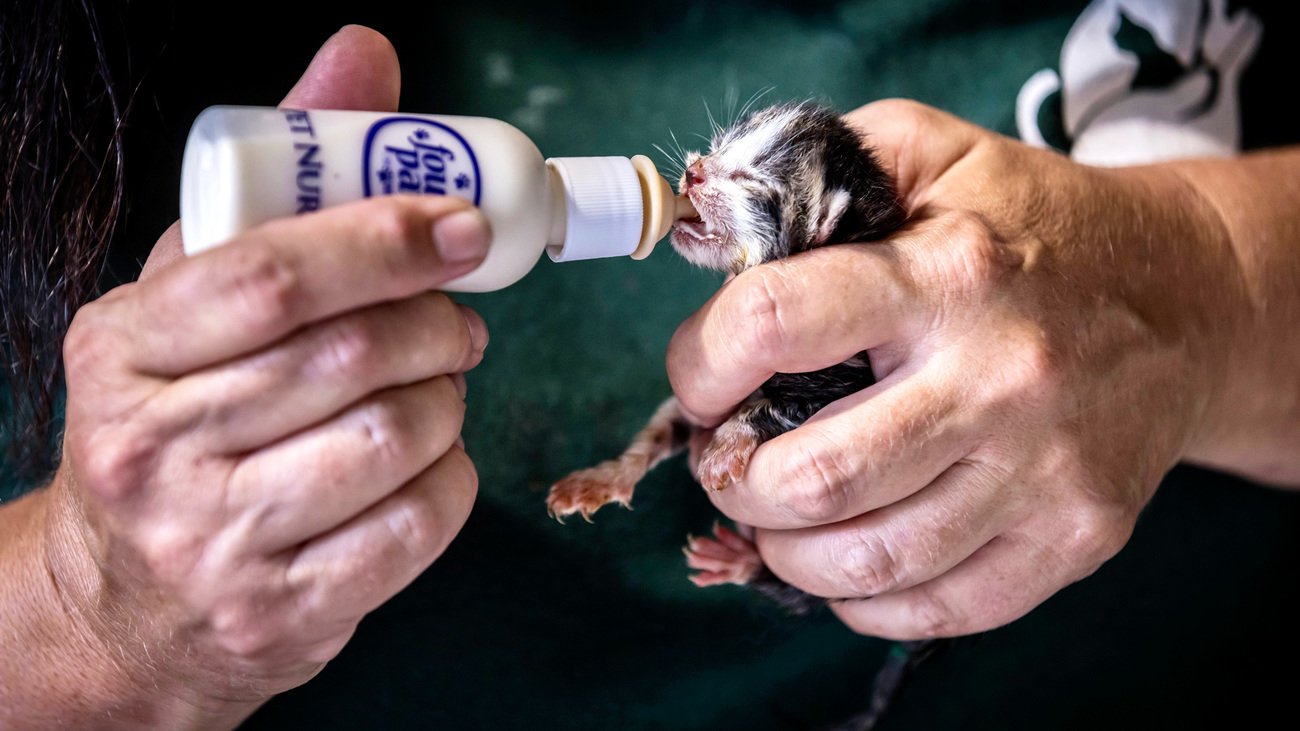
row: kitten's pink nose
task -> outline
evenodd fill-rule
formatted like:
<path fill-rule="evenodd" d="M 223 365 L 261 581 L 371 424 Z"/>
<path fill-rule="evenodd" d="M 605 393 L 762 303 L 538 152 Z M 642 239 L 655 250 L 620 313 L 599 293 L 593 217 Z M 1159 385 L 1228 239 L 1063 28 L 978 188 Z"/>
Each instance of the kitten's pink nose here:
<path fill-rule="evenodd" d="M 699 162 L 685 169 L 685 187 L 688 190 L 700 184 L 704 181 L 704 173 L 702 165 Z"/>

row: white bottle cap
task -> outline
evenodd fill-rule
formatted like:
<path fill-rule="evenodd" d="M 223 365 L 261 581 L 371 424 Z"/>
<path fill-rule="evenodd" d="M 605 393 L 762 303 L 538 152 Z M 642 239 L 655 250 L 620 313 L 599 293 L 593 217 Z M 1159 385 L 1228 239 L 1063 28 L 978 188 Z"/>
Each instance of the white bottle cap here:
<path fill-rule="evenodd" d="M 551 158 L 547 162 L 563 181 L 566 204 L 566 222 L 564 240 L 561 246 L 550 245 L 547 253 L 553 261 L 559 262 L 630 255 L 637 249 L 642 233 L 644 216 L 641 183 L 632 162 L 626 157 L 573 157 L 569 158 Z"/>

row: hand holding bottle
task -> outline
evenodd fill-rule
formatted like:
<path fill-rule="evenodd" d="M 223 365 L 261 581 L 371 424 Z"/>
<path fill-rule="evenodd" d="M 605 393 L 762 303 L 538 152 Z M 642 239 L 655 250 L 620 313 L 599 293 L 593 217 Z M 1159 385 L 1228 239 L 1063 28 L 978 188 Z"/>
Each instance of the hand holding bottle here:
<path fill-rule="evenodd" d="M 177 257 L 177 227 L 165 234 L 142 281 L 115 289 L 77 314 L 66 340 L 68 399 L 64 459 L 53 485 L 26 501 L 36 536 L 22 545 L 33 569 L 13 585 L 34 587 L 33 636 L 60 637 L 58 646 L 23 660 L 19 686 L 0 691 L 0 704 L 20 708 L 16 726 L 102 725 L 106 718 L 164 728 L 234 725 L 267 698 L 309 679 L 348 642 L 359 620 L 418 576 L 445 549 L 468 515 L 476 490 L 476 471 L 459 444 L 466 370 L 479 363 L 488 335 L 480 317 L 432 289 L 479 266 L 491 237 L 483 216 L 465 201 L 442 196 L 390 196 L 261 225 L 218 249 L 187 259 Z M 347 27 L 325 45 L 285 105 L 393 109 L 397 101 L 397 63 L 390 45 L 373 31 Z"/>

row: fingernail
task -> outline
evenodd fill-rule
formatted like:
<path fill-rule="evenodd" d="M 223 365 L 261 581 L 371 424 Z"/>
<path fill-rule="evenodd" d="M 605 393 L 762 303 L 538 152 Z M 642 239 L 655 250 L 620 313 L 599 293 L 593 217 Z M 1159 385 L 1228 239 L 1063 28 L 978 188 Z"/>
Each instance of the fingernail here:
<path fill-rule="evenodd" d="M 444 264 L 460 264 L 482 259 L 486 254 L 490 240 L 490 234 L 486 218 L 476 209 L 470 208 L 443 216 L 436 221 L 433 228 L 434 244 Z"/>
<path fill-rule="evenodd" d="M 463 373 L 455 373 L 450 376 L 462 400 L 466 399 L 467 393 L 467 382 Z"/>
<path fill-rule="evenodd" d="M 470 332 L 472 346 L 477 353 L 482 353 L 489 341 L 489 336 L 486 324 L 482 317 L 467 305 L 457 304 L 466 322 Z"/>

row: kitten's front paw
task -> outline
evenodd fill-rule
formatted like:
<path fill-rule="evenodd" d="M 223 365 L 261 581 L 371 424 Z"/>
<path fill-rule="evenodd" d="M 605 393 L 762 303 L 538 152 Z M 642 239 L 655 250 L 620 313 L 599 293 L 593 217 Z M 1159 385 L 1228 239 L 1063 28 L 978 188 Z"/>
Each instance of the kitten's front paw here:
<path fill-rule="evenodd" d="M 734 418 L 716 428 L 711 441 L 702 454 L 697 469 L 697 479 L 707 490 L 720 491 L 738 482 L 743 478 L 752 455 L 761 443 L 759 432 L 746 420 Z"/>
<path fill-rule="evenodd" d="M 765 566 L 754 543 L 715 522 L 714 527 L 714 538 L 688 536 L 688 545 L 683 548 L 689 567 L 700 572 L 689 577 L 692 582 L 701 587 L 729 583 L 745 585 L 764 570 Z"/>
<path fill-rule="evenodd" d="M 603 506 L 612 502 L 618 503 L 629 509 L 634 489 L 635 477 L 628 474 L 619 461 L 613 460 L 594 467 L 574 472 L 551 487 L 547 500 L 548 513 L 562 523 L 565 517 L 577 513 L 591 523 L 590 516 Z"/>

